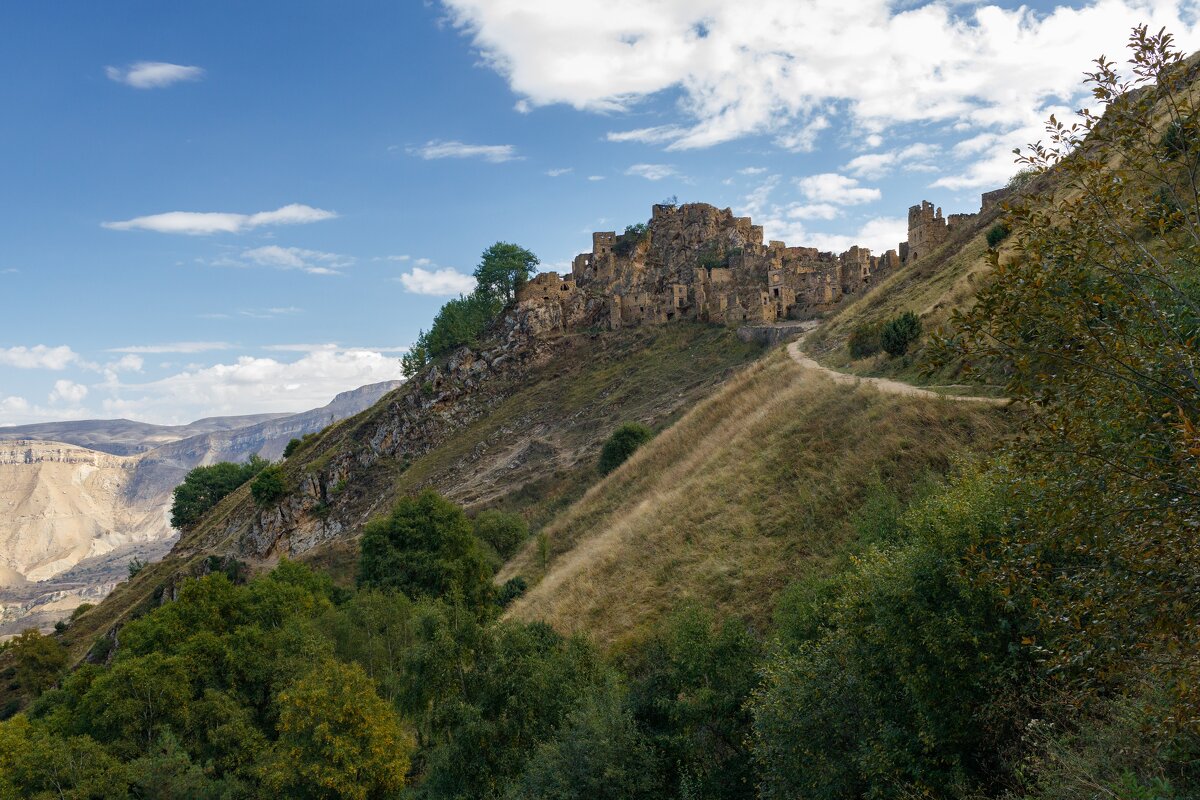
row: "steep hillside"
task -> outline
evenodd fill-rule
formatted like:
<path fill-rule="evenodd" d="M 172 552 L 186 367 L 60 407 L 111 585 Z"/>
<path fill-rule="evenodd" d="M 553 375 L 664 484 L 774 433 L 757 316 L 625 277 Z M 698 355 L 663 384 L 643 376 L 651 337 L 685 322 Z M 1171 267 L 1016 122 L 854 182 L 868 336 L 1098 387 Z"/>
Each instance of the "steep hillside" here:
<path fill-rule="evenodd" d="M 400 383 L 392 381 L 366 386 L 340 394 L 324 407 L 298 414 L 211 418 L 183 426 L 155 426 L 121 420 L 47 424 L 0 431 L 0 636 L 16 633 L 27 626 L 49 627 L 83 602 L 97 602 L 125 577 L 130 559 L 157 560 L 169 550 L 177 534 L 167 520 L 172 491 L 192 467 L 222 461 L 242 461 L 254 454 L 277 459 L 290 439 L 319 431 L 330 424 L 365 409 Z M 134 454 L 123 456 L 63 443 L 10 438 L 15 430 L 38 430 Z M 189 438 L 170 441 L 184 432 Z M 163 439 L 167 444 L 146 448 Z"/>
<path fill-rule="evenodd" d="M 633 419 L 664 428 L 697 404 L 741 366 L 761 353 L 761 346 L 740 341 L 731 329 L 693 323 L 680 324 L 623 331 L 540 336 L 534 344 L 509 350 L 507 358 L 487 354 L 490 373 L 482 378 L 483 354 L 462 354 L 436 368 L 437 380 L 413 380 L 364 413 L 333 426 L 283 463 L 292 494 L 276 507 L 259 509 L 245 487 L 224 500 L 196 529 L 183 535 L 169 556 L 118 587 L 102 606 L 81 618 L 67 635 L 78 648 L 172 588 L 182 575 L 209 570 L 212 557 L 231 557 L 257 565 L 270 564 L 283 555 L 318 563 L 344 578 L 351 577 L 357 556 L 355 541 L 365 521 L 387 509 L 397 497 L 430 486 L 472 509 L 499 507 L 522 511 L 537 528 L 598 480 L 595 465 L 601 443 L 619 423 Z"/>
<path fill-rule="evenodd" d="M 1011 413 L 1003 408 L 883 394 L 871 387 L 847 387 L 801 367 L 779 350 L 741 374 L 642 449 L 545 528 L 547 560 L 543 565 L 540 544 L 533 541 L 505 567 L 498 579 L 521 575 L 538 582 L 508 613 L 523 620 L 543 619 L 566 631 L 583 631 L 611 643 L 644 631 L 688 598 L 763 624 L 780 589 L 801 576 L 820 573 L 854 535 L 853 517 L 874 489 L 883 487 L 905 498 L 923 477 L 943 474 L 955 457 L 989 448 L 1012 428 Z"/>

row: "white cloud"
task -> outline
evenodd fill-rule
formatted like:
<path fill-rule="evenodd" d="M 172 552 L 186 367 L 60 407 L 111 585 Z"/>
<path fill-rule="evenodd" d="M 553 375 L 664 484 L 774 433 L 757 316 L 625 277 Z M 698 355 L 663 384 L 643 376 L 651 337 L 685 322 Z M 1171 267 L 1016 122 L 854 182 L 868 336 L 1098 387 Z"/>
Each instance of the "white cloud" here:
<path fill-rule="evenodd" d="M 139 345 L 111 348 L 106 352 L 137 354 L 159 354 L 174 353 L 191 354 L 203 352 L 225 350 L 231 349 L 232 345 L 228 342 L 210 341 L 184 341 L 180 342 L 148 345 Z"/>
<path fill-rule="evenodd" d="M 546 170 L 545 174 L 550 177 L 559 177 L 571 173 L 574 168 L 558 168 L 554 169 Z"/>
<path fill-rule="evenodd" d="M 762 167 L 746 167 L 738 170 L 739 175 L 752 176 L 762 174 L 766 172 L 768 168 Z"/>
<path fill-rule="evenodd" d="M 89 391 L 87 387 L 69 380 L 57 380 L 49 396 L 50 403 L 77 405 L 85 399 Z"/>
<path fill-rule="evenodd" d="M 123 221 L 101 223 L 103 227 L 114 230 L 146 230 L 164 233 L 195 235 L 204 235 L 216 233 L 238 233 L 269 225 L 305 224 L 336 218 L 337 213 L 301 204 L 289 204 L 273 211 L 246 214 L 217 212 L 185 212 L 177 211 L 139 217 Z"/>
<path fill-rule="evenodd" d="M 352 265 L 355 261 L 352 257 L 331 253 L 295 247 L 283 247 L 276 245 L 269 245 L 245 250 L 240 255 L 240 261 L 225 260 L 220 263 L 242 266 L 251 265 L 272 267 L 277 269 L 298 270 L 311 274 L 326 275 L 341 274 L 341 270 Z"/>
<path fill-rule="evenodd" d="M 40 344 L 30 347 L 18 346 L 7 348 L 0 348 L 0 366 L 7 366 L 25 369 L 38 369 L 61 370 L 80 361 L 80 357 L 68 345 L 52 347 Z"/>
<path fill-rule="evenodd" d="M 479 158 L 492 163 L 501 163 L 519 159 L 513 145 L 477 145 L 454 141 L 431 140 L 421 147 L 409 148 L 408 152 L 421 158 L 427 160 L 450 158 Z"/>
<path fill-rule="evenodd" d="M 776 136 L 774 143 L 782 149 L 795 153 L 804 153 L 811 152 L 815 149 L 817 138 L 820 132 L 828 128 L 830 124 L 827 118 L 823 116 L 818 116 L 796 130 L 789 131 Z"/>
<path fill-rule="evenodd" d="M 853 174 L 863 178 L 874 179 L 884 177 L 898 166 L 910 171 L 929 171 L 935 169 L 930 160 L 939 155 L 941 149 L 935 145 L 923 143 L 916 143 L 903 148 L 885 152 L 864 154 L 853 159 L 845 165 L 844 169 Z"/>
<path fill-rule="evenodd" d="M 858 180 L 835 173 L 825 173 L 797 179 L 796 185 L 809 201 L 839 205 L 855 205 L 874 201 L 880 199 L 881 193 L 879 189 L 858 186 Z"/>
<path fill-rule="evenodd" d="M 661 164 L 647 164 L 644 163 L 631 165 L 625 172 L 626 175 L 631 176 L 641 177 L 652 181 L 656 181 L 677 175 L 675 167 L 671 165 Z"/>
<path fill-rule="evenodd" d="M 206 72 L 200 67 L 161 62 L 142 62 L 135 63 L 123 68 L 109 66 L 105 68 L 106 75 L 111 80 L 139 89 L 163 88 L 179 82 L 201 80 Z"/>
<path fill-rule="evenodd" d="M 476 283 L 474 276 L 464 274 L 450 268 L 427 270 L 414 266 L 410 272 L 401 275 L 396 279 L 411 293 L 436 296 L 450 296 L 469 293 L 475 289 Z"/>
<path fill-rule="evenodd" d="M 113 372 L 140 372 L 144 364 L 144 360 L 141 356 L 132 354 L 126 354 L 119 359 L 105 364 L 105 370 Z"/>
<path fill-rule="evenodd" d="M 628 139 L 666 143 L 670 149 L 700 148 L 752 135 L 772 135 L 781 146 L 803 150 L 813 144 L 813 125 L 827 113 L 872 149 L 882 146 L 882 132 L 910 122 L 958 125 L 966 137 L 990 128 L 1009 134 L 1047 116 L 1053 105 L 1073 106 L 1081 97 L 1081 74 L 1098 54 L 1122 52 L 1131 27 L 1140 23 L 1172 31 L 1185 53 L 1200 47 L 1200 19 L 1193 0 L 1089 0 L 1040 12 L 1026 3 L 1012 8 L 956 2 L 900 3 L 884 0 L 756 0 L 736 4 L 721 0 L 571 0 L 445 0 L 452 22 L 471 38 L 484 63 L 505 78 L 525 109 L 561 103 L 592 112 L 623 112 L 662 92 L 678 93 L 678 118 L 655 127 L 623 132 Z M 939 183 L 946 187 L 979 185 L 999 174 L 999 162 L 974 170 L 971 165 Z M 1010 171 L 1012 155 L 1000 152 Z"/>
<path fill-rule="evenodd" d="M 606 133 L 606 140 L 612 142 L 624 142 L 657 143 L 672 142 L 687 134 L 687 129 L 676 125 L 664 125 L 624 131 Z"/>
<path fill-rule="evenodd" d="M 836 206 L 824 203 L 816 204 L 795 204 L 787 208 L 787 216 L 796 219 L 819 219 L 828 220 L 836 218 L 840 213 L 839 209 Z"/>
<path fill-rule="evenodd" d="M 115 384 L 110 387 L 115 396 L 102 402 L 104 416 L 121 416 L 160 422 L 182 422 L 206 416 L 304 410 L 324 405 L 339 392 L 376 382 L 402 379 L 399 360 L 378 350 L 338 347 L 311 352 L 290 363 L 271 358 L 239 357 L 234 363 L 195 367 L 159 380 L 138 384 Z"/>
<path fill-rule="evenodd" d="M 590 175 L 586 180 L 593 182 L 601 181 L 605 180 L 605 177 L 600 175 Z"/>

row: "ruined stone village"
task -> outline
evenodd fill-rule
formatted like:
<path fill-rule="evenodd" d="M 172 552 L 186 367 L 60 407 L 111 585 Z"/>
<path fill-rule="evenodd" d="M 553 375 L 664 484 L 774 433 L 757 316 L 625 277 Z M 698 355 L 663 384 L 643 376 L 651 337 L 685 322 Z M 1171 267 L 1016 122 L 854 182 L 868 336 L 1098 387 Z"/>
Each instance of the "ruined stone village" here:
<path fill-rule="evenodd" d="M 554 319 L 553 328 L 595 323 L 610 329 L 688 319 L 738 326 L 812 317 L 835 306 L 846 297 L 860 294 L 874 283 L 932 253 L 956 231 L 978 218 L 977 212 L 945 215 L 926 200 L 909 209 L 907 241 L 878 256 L 857 245 L 840 254 L 774 241 L 763 244 L 764 230 L 748 217 L 735 217 L 731 211 L 702 203 L 653 205 L 650 223 L 638 232 L 594 232 L 591 251 L 575 257 L 570 276 L 549 272 L 536 275 L 517 295 L 522 311 Z M 1007 192 L 1003 189 L 983 194 L 980 214 L 997 204 Z"/>

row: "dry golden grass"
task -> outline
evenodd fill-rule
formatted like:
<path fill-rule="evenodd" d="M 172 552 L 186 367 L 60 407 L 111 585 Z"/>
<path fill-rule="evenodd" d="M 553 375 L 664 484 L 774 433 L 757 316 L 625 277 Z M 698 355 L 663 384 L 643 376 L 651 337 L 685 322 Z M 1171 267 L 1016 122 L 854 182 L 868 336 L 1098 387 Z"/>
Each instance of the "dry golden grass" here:
<path fill-rule="evenodd" d="M 882 482 L 904 497 L 923 472 L 944 473 L 956 453 L 990 446 L 1010 428 L 1009 412 L 948 401 L 888 396 L 868 387 L 846 387 L 800 367 L 779 350 L 735 378 L 646 446 L 545 528 L 548 559 L 543 571 L 539 544 L 535 539 L 504 568 L 498 581 L 520 574 L 539 582 L 507 612 L 519 619 L 543 619 L 563 631 L 581 631 L 610 646 L 640 636 L 659 618 L 685 600 L 696 600 L 721 612 L 765 622 L 777 592 L 792 580 L 821 569 L 842 552 L 854 533 L 850 520 L 873 482 Z"/>

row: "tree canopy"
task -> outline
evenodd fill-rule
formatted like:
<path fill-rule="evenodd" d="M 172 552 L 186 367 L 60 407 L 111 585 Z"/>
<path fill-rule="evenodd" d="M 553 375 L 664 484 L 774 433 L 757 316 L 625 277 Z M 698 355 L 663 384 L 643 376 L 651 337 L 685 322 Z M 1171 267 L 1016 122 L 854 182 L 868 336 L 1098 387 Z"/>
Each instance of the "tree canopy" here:
<path fill-rule="evenodd" d="M 223 462 L 207 466 L 196 467 L 186 475 L 183 482 L 173 490 L 173 501 L 171 509 L 171 525 L 178 530 L 184 530 L 192 526 L 222 499 L 267 467 L 270 462 L 253 454 L 248 461 L 242 464 Z"/>
<path fill-rule="evenodd" d="M 530 251 L 518 245 L 504 242 L 496 242 L 484 251 L 479 264 L 474 272 L 478 287 L 477 291 L 497 299 L 504 304 L 510 303 L 535 271 L 539 261 L 538 257 Z"/>

